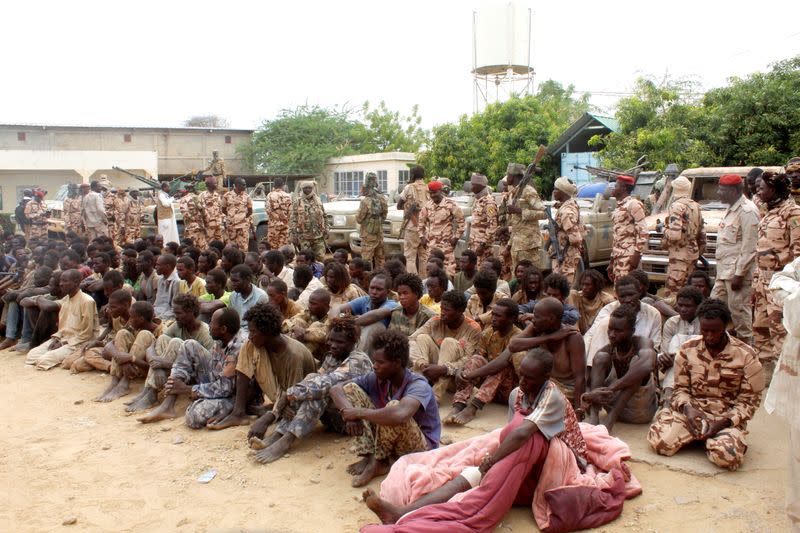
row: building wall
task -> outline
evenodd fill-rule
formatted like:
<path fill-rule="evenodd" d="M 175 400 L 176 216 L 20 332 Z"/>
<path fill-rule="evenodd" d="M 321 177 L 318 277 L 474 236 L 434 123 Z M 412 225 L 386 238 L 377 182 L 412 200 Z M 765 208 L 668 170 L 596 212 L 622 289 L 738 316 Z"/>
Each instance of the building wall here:
<path fill-rule="evenodd" d="M 320 192 L 324 192 L 330 197 L 338 197 L 357 196 L 365 174 L 371 171 L 378 173 L 380 178 L 385 171 L 385 182 L 381 184 L 383 190 L 391 195 L 397 191 L 400 185 L 404 185 L 407 178 L 410 165 L 414 164 L 416 159 L 414 153 L 400 152 L 390 152 L 386 153 L 366 154 L 328 159 L 319 182 Z"/>

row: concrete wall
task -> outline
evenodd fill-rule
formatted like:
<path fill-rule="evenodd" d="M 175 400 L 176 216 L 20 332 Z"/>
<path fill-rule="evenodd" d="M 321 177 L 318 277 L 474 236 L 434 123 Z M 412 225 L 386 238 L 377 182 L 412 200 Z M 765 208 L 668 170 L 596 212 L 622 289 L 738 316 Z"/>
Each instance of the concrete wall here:
<path fill-rule="evenodd" d="M 378 172 L 387 171 L 387 192 L 394 193 L 398 188 L 400 171 L 408 171 L 411 165 L 415 163 L 415 154 L 404 152 L 389 152 L 383 153 L 367 154 L 334 158 L 330 158 L 326 164 L 319 181 L 320 191 L 332 196 L 335 194 L 335 172 L 361 172 L 365 174 L 370 171 Z"/>

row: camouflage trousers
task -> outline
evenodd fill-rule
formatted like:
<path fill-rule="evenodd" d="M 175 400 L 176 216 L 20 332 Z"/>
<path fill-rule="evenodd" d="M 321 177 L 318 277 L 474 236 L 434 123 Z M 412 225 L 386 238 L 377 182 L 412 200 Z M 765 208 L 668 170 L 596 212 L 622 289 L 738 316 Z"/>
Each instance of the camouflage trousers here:
<path fill-rule="evenodd" d="M 563 260 L 559 263 L 556 257 L 552 259 L 551 264 L 553 273 L 561 274 L 566 277 L 571 287 L 574 283 L 575 275 L 581 260 L 581 250 L 578 248 L 570 246 L 563 255 Z"/>
<path fill-rule="evenodd" d="M 102 356 L 103 348 L 96 348 L 98 347 L 88 348 L 84 347 L 76 350 L 62 361 L 61 367 L 70 371 L 71 374 L 86 372 L 96 369 L 102 372 L 110 372 L 111 365 L 111 361 L 106 359 Z"/>
<path fill-rule="evenodd" d="M 220 377 L 214 369 L 214 362 L 211 352 L 206 349 L 198 342 L 194 340 L 186 340 L 177 352 L 170 374 L 173 378 L 177 378 L 187 384 L 199 384 L 212 382 Z M 203 428 L 211 418 L 225 415 L 233 409 L 234 397 L 209 399 L 203 398 L 192 401 L 187 407 L 185 415 L 185 422 L 188 427 L 195 429 Z"/>
<path fill-rule="evenodd" d="M 316 260 L 321 261 L 323 260 L 326 252 L 325 241 L 321 237 L 316 239 L 300 239 L 299 245 L 301 250 L 310 249 L 314 251 Z"/>
<path fill-rule="evenodd" d="M 224 232 L 222 226 L 206 226 L 203 230 L 206 240 L 209 243 L 215 240 L 224 241 Z"/>
<path fill-rule="evenodd" d="M 658 412 L 655 422 L 651 426 L 648 432 L 647 439 L 652 448 L 660 455 L 671 456 L 676 453 L 683 447 L 696 439 L 689 429 L 688 420 L 683 414 L 670 408 L 665 408 Z M 738 428 L 730 427 L 722 430 L 715 436 L 705 440 L 706 453 L 709 460 L 718 466 L 734 471 L 742 464 L 747 447 L 744 437 L 746 433 Z"/>
<path fill-rule="evenodd" d="M 327 426 L 333 427 L 338 429 L 342 428 L 341 416 L 336 408 L 330 404 L 328 396 L 320 399 L 312 399 L 290 402 L 289 406 L 296 414 L 290 419 L 282 416 L 277 425 L 275 431 L 283 435 L 290 433 L 299 439 L 303 438 L 310 434 L 315 428 L 318 421 L 322 421 Z M 332 424 L 328 421 L 338 418 L 338 423 Z"/>
<path fill-rule="evenodd" d="M 727 304 L 731 312 L 733 325 L 738 338 L 747 343 L 751 343 L 753 335 L 753 325 L 751 301 L 753 279 L 748 276 L 744 281 L 741 289 L 737 291 L 733 291 L 731 287 L 731 280 L 723 280 L 717 279 L 714 284 L 711 294 L 711 298 L 719 299 Z"/>
<path fill-rule="evenodd" d="M 611 261 L 608 270 L 608 276 L 613 284 L 618 279 L 629 274 L 633 270 L 635 269 L 632 263 L 633 255 L 631 254 L 614 254 L 612 251 Z"/>
<path fill-rule="evenodd" d="M 178 338 L 173 338 L 162 335 L 155 340 L 155 348 L 156 356 L 164 358 L 173 363 L 175 362 L 179 351 L 185 341 Z M 170 374 L 171 369 L 158 368 L 160 369 L 149 368 L 145 381 L 145 386 L 160 391 L 164 386 Z"/>
<path fill-rule="evenodd" d="M 419 274 L 424 274 L 428 257 L 427 247 L 423 247 L 420 243 L 419 233 L 417 228 L 407 227 L 404 237 L 403 244 L 403 252 L 406 259 L 406 269 L 408 273 Z"/>
<path fill-rule="evenodd" d="M 137 222 L 139 223 L 126 225 L 125 232 L 125 242 L 131 244 L 133 243 L 141 237 L 141 222 Z"/>
<path fill-rule="evenodd" d="M 429 364 L 445 365 L 459 361 L 466 357 L 463 346 L 455 338 L 444 338 L 440 345 L 428 334 L 420 334 L 410 342 L 409 350 L 411 363 L 413 370 L 420 372 L 423 366 Z M 432 386 L 437 402 L 441 403 L 441 398 L 448 389 L 455 389 L 455 379 L 450 376 L 443 376 Z"/>
<path fill-rule="evenodd" d="M 685 286 L 689 275 L 694 268 L 697 260 L 680 259 L 673 257 L 669 258 L 665 287 L 664 298 L 669 298 L 676 295 L 679 290 Z"/>
<path fill-rule="evenodd" d="M 113 241 L 111 242 L 118 243 L 118 228 L 116 222 L 108 221 L 107 233 L 108 237 Z"/>
<path fill-rule="evenodd" d="M 372 263 L 374 271 L 382 268 L 385 260 L 384 249 L 383 235 L 364 234 L 366 235 L 361 235 L 361 243 L 362 247 L 361 256 L 363 260 Z"/>
<path fill-rule="evenodd" d="M 511 272 L 515 272 L 519 262 L 526 259 L 531 261 L 535 266 L 539 266 L 540 256 L 540 248 L 531 248 L 524 250 L 511 250 Z"/>
<path fill-rule="evenodd" d="M 236 226 L 227 228 L 228 244 L 236 245 L 244 254 L 249 250 L 249 226 Z"/>
<path fill-rule="evenodd" d="M 145 330 L 139 332 L 135 335 L 131 331 L 124 329 L 116 333 L 114 340 L 114 345 L 120 351 L 129 354 L 139 361 L 145 360 L 147 349 L 155 342 L 155 338 L 152 332 Z M 112 360 L 109 369 L 109 373 L 113 376 L 118 378 L 127 377 L 131 380 L 146 376 L 146 371 L 132 363 L 128 363 L 120 366 L 116 361 Z"/>
<path fill-rule="evenodd" d="M 356 438 L 355 448 L 358 456 L 374 455 L 376 459 L 381 460 L 399 457 L 406 454 L 428 450 L 427 440 L 418 425 L 411 417 L 405 422 L 395 426 L 385 426 L 363 421 L 363 430 L 361 435 Z M 344 386 L 344 392 L 354 408 L 375 409 L 375 405 L 363 389 L 353 383 L 349 383 Z M 391 400 L 386 407 L 399 404 L 398 400 Z"/>
<path fill-rule="evenodd" d="M 428 252 L 433 249 L 440 249 L 444 254 L 445 259 L 444 262 L 444 266 L 447 274 L 451 279 L 455 276 L 456 270 L 456 262 L 454 253 L 454 249 L 450 242 L 436 239 L 428 240 Z"/>
<path fill-rule="evenodd" d="M 206 250 L 208 242 L 206 234 L 202 227 L 197 223 L 192 223 L 184 227 L 184 236 L 192 239 L 193 245 L 201 250 Z"/>
<path fill-rule="evenodd" d="M 473 383 L 458 379 L 456 381 L 456 391 L 453 398 L 453 404 L 466 405 L 472 399 L 473 405 L 479 409 L 491 402 L 507 404 L 509 395 L 514 388 L 518 386 L 519 380 L 513 366 L 509 365 L 497 373 L 483 378 L 473 398 L 472 394 L 474 388 Z M 475 354 L 467 359 L 463 367 L 463 371 L 474 371 L 488 364 L 488 360 L 479 354 Z"/>
<path fill-rule="evenodd" d="M 778 360 L 787 333 L 782 324 L 783 313 L 782 306 L 775 304 L 768 289 L 769 283 L 773 275 L 772 271 L 758 269 L 753 280 L 753 343 L 761 362 Z"/>
<path fill-rule="evenodd" d="M 288 230 L 288 225 L 284 225 L 275 223 L 268 224 L 267 234 L 267 238 L 269 249 L 276 250 L 289 243 Z"/>

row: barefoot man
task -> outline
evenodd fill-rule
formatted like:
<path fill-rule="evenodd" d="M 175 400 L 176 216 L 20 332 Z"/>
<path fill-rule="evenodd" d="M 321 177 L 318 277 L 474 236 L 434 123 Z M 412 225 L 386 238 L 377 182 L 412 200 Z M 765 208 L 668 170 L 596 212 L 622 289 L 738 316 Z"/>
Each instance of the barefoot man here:
<path fill-rule="evenodd" d="M 352 486 L 361 487 L 370 482 L 373 478 L 387 473 L 391 459 L 410 453 L 438 448 L 441 429 L 437 403 L 431 387 L 425 378 L 408 369 L 409 359 L 408 337 L 397 331 L 388 330 L 375 336 L 373 347 L 373 371 L 346 384 L 338 384 L 331 389 L 330 397 L 346 423 L 345 430 L 347 434 L 356 438 L 357 453 L 362 459 L 348 467 L 348 473 L 353 475 Z"/>

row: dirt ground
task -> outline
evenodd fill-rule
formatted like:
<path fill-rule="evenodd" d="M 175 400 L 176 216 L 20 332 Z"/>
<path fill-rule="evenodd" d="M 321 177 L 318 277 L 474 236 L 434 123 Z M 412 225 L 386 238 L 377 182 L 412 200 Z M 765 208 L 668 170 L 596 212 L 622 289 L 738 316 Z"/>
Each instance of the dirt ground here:
<path fill-rule="evenodd" d="M 90 400 L 103 389 L 110 377 L 96 373 L 73 376 L 58 368 L 45 373 L 25 366 L 21 356 L 0 351 L 0 402 L 5 408 L 0 424 L 0 531 L 186 531 L 352 532 L 376 519 L 359 500 L 360 490 L 351 488 L 344 467 L 354 460 L 346 437 L 320 432 L 291 451 L 290 457 L 266 466 L 257 465 L 248 454 L 245 426 L 218 432 L 190 430 L 180 419 L 144 426 L 123 412 L 121 401 L 101 405 Z M 626 503 L 623 515 L 600 531 L 683 532 L 754 532 L 789 531 L 783 509 L 787 447 L 785 429 L 779 421 L 760 410 L 751 425 L 750 446 L 744 467 L 736 473 L 722 472 L 706 461 L 701 449 L 688 450 L 672 458 L 659 458 L 646 447 L 645 426 L 620 426 L 617 434 L 633 448 L 632 470 L 642 483 L 644 494 Z M 504 408 L 492 405 L 468 427 L 444 433 L 458 441 L 503 424 Z M 512 509 L 495 531 L 536 531 L 529 509 Z M 212 467 L 219 472 L 209 484 L 198 483 L 197 477 Z M 371 484 L 377 491 L 380 479 Z"/>

